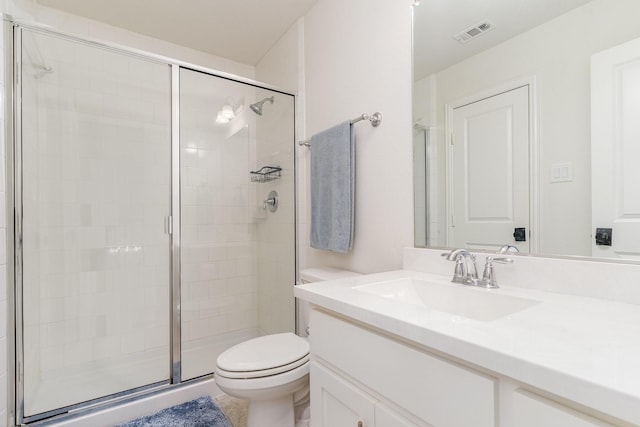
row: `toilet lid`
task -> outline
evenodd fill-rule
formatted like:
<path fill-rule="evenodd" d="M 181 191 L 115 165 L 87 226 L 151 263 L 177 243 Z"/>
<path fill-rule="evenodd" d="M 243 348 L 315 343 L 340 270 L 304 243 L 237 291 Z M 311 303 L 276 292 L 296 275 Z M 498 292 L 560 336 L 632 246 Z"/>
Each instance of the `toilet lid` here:
<path fill-rule="evenodd" d="M 310 356 L 308 353 L 306 356 L 290 364 L 268 369 L 249 371 L 227 371 L 217 366 L 215 369 L 215 375 L 219 377 L 224 377 L 228 379 L 258 379 L 266 377 L 272 377 L 282 374 L 289 373 L 296 370 L 303 375 L 308 374 L 309 370 L 309 364 Z"/>
<path fill-rule="evenodd" d="M 231 372 L 243 372 L 267 370 L 291 364 L 303 358 L 309 354 L 309 345 L 307 341 L 292 333 L 283 333 L 263 336 L 246 341 L 232 347 L 221 354 L 217 360 L 217 366 L 223 370 Z"/>

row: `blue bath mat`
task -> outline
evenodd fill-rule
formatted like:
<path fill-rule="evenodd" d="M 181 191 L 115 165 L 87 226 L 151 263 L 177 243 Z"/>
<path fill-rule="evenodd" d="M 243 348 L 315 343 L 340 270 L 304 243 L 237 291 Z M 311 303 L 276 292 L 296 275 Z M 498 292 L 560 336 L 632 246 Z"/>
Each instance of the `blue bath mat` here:
<path fill-rule="evenodd" d="M 120 424 L 114 427 L 232 427 L 221 410 L 213 401 L 210 396 L 204 396 L 197 399 L 164 409 L 154 414 L 136 419 L 123 424 Z"/>

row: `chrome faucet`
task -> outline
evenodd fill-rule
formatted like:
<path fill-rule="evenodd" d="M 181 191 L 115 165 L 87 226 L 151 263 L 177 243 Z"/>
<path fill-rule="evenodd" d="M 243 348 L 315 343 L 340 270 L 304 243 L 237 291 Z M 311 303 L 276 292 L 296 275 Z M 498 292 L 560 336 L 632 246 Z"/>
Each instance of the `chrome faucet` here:
<path fill-rule="evenodd" d="M 456 261 L 452 282 L 468 285 L 477 285 L 478 280 L 477 268 L 475 262 L 476 259 L 474 255 L 465 249 L 455 249 L 448 253 L 443 253 L 442 256 L 445 256 L 448 261 Z"/>
<path fill-rule="evenodd" d="M 493 265 L 494 262 L 501 263 L 513 263 L 513 259 L 509 258 L 487 256 L 484 269 L 483 276 L 480 280 L 478 276 L 475 260 L 475 255 L 464 249 L 455 249 L 450 252 L 441 254 L 449 261 L 456 261 L 452 282 L 466 285 L 490 288 L 498 288 L 498 286 Z"/>

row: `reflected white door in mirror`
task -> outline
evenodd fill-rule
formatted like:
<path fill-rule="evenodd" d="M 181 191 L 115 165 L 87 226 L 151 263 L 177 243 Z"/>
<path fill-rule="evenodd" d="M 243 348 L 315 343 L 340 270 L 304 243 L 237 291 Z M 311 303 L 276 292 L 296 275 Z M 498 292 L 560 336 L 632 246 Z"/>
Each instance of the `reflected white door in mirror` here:
<path fill-rule="evenodd" d="M 524 85 L 505 91 L 501 90 L 472 102 L 448 107 L 451 118 L 448 122 L 447 131 L 451 138 L 447 153 L 450 165 L 447 191 L 449 208 L 447 246 L 496 251 L 506 243 L 516 246 L 521 253 L 529 253 L 530 231 L 529 155 L 530 143 L 529 85 Z"/>
<path fill-rule="evenodd" d="M 592 255 L 596 257 L 626 258 L 640 260 L 640 170 L 640 120 L 640 38 L 593 55 L 591 63 L 592 117 L 592 228 L 596 233 L 596 238 L 592 240 Z"/>

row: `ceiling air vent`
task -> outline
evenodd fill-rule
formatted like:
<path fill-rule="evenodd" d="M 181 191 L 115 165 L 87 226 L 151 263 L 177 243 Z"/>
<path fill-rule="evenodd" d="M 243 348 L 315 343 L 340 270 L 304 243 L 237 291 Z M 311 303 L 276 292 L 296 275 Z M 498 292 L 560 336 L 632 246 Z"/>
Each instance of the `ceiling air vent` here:
<path fill-rule="evenodd" d="M 468 28 L 460 33 L 453 36 L 454 39 L 461 43 L 465 43 L 472 39 L 477 37 L 481 35 L 494 29 L 494 25 L 490 21 L 486 20 L 469 28 Z"/>

